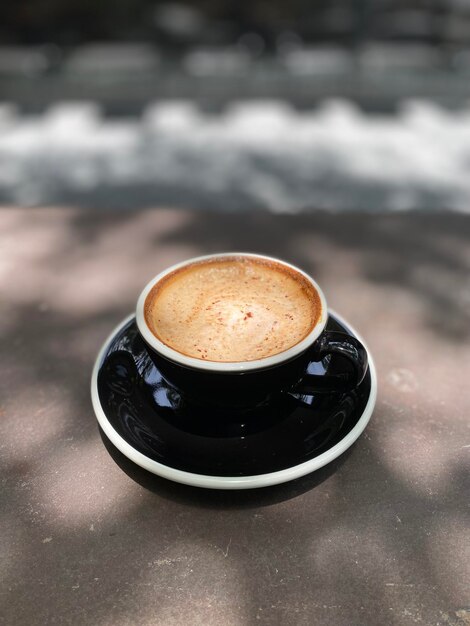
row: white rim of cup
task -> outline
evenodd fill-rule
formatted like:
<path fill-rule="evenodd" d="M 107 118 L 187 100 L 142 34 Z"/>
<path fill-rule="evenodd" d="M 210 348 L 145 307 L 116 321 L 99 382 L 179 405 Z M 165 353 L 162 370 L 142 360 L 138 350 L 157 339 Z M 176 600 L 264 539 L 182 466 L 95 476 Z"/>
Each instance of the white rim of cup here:
<path fill-rule="evenodd" d="M 305 351 L 315 342 L 324 330 L 328 318 L 326 300 L 322 290 L 313 278 L 299 268 L 287 262 L 277 258 L 253 253 L 239 252 L 231 252 L 227 253 L 219 253 L 195 257 L 173 265 L 157 275 L 145 286 L 138 299 L 136 310 L 136 320 L 139 331 L 148 345 L 157 352 L 171 361 L 190 368 L 211 372 L 244 372 L 267 368 L 289 361 Z M 195 263 L 216 259 L 232 258 L 249 257 L 278 263 L 300 274 L 312 285 L 319 295 L 321 306 L 321 312 L 319 320 L 310 333 L 302 340 L 290 348 L 272 356 L 250 361 L 238 362 L 225 362 L 207 361 L 185 355 L 171 348 L 157 338 L 149 328 L 145 320 L 144 310 L 147 297 L 154 286 L 166 276 L 174 271 Z"/>

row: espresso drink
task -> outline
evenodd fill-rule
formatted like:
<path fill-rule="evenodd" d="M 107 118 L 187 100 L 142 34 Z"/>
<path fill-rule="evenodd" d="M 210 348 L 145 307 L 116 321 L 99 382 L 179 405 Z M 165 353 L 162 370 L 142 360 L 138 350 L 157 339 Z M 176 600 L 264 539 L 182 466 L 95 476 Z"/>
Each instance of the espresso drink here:
<path fill-rule="evenodd" d="M 321 314 L 321 302 L 317 291 L 303 275 L 280 263 L 246 256 L 211 259 L 190 264 L 167 275 L 153 287 L 145 302 L 145 317 L 148 327 L 160 341 L 181 354 L 208 361 L 227 362 L 244 362 L 265 358 L 287 350 L 305 338 L 319 321 Z"/>

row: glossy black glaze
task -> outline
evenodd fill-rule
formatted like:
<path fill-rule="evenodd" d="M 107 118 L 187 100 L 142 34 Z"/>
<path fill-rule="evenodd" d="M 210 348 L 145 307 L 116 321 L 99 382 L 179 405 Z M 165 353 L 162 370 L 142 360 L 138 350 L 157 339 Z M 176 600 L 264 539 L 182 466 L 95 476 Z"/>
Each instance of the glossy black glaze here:
<path fill-rule="evenodd" d="M 351 430 L 363 413 L 370 393 L 371 381 L 369 371 L 359 386 L 353 391 L 312 394 L 301 391 L 279 391 L 271 393 L 264 401 L 253 406 L 240 409 L 194 399 L 169 382 L 155 365 L 133 319 L 121 329 L 110 343 L 98 374 L 98 393 L 103 410 L 114 429 L 131 445 L 147 457 L 171 467 L 200 474 L 225 476 L 234 475 L 253 475 L 278 471 L 314 458 L 337 443 Z M 322 361 L 310 361 L 303 374 L 322 377 L 344 369 L 343 359 L 330 354 Z M 347 332 L 346 328 L 330 315 L 326 330 Z"/>
<path fill-rule="evenodd" d="M 345 391 L 353 388 L 362 382 L 368 368 L 368 361 L 367 352 L 363 345 L 354 337 L 341 332 L 327 330 L 322 333 L 315 346 L 317 360 L 331 360 L 331 355 L 339 355 L 342 359 L 336 359 L 328 370 L 328 375 L 318 375 L 306 373 L 295 389 L 304 393 L 317 393 L 323 391 Z"/>
<path fill-rule="evenodd" d="M 260 407 L 273 404 L 273 395 L 277 396 L 280 390 L 293 389 L 305 376 L 309 363 L 326 359 L 331 354 L 336 354 L 343 358 L 335 359 L 334 373 L 329 370 L 320 376 L 312 375 L 308 377 L 309 393 L 324 391 L 352 389 L 357 386 L 363 378 L 367 369 L 367 352 L 357 339 L 343 332 L 325 330 L 315 343 L 307 350 L 289 361 L 263 369 L 258 369 L 254 371 L 221 373 L 196 369 L 176 363 L 162 356 L 147 344 L 147 351 L 154 364 L 168 383 L 182 391 L 185 397 L 193 403 L 208 406 L 231 408 L 238 413 L 245 410 L 250 411 L 256 406 Z"/>

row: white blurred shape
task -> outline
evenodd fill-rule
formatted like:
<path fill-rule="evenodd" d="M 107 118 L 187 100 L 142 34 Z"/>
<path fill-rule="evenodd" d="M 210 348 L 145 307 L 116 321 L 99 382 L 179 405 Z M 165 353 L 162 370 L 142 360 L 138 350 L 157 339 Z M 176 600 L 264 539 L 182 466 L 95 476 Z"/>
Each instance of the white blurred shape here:
<path fill-rule="evenodd" d="M 295 114 L 292 108 L 287 104 L 281 101 L 271 100 L 265 100 L 254 102 L 240 102 L 232 104 L 227 110 L 224 119 L 224 124 L 226 131 L 228 137 L 242 137 L 255 143 L 257 139 L 274 136 L 287 132 L 295 121 Z"/>
<path fill-rule="evenodd" d="M 145 111 L 143 117 L 144 125 L 148 128 L 159 131 L 173 132 L 178 134 L 182 132 L 192 132 L 200 121 L 201 117 L 194 103 L 190 101 L 178 100 L 149 105 Z"/>
<path fill-rule="evenodd" d="M 76 133 L 87 132 L 95 130 L 100 121 L 100 107 L 91 102 L 67 102 L 55 105 L 49 108 L 44 119 L 45 124 L 52 132 L 61 133 L 65 132 L 69 135 L 75 135 Z"/>

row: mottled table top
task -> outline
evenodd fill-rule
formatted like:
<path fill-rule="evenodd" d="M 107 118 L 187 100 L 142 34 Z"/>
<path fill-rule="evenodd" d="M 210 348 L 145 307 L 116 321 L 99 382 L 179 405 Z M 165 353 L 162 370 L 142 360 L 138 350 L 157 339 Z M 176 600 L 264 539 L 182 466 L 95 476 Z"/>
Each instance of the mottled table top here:
<path fill-rule="evenodd" d="M 62 209 L 5 209 L 0 212 L 1 373 L 0 382 L 0 481 L 0 624 L 84 624 L 103 625 L 256 624 L 360 626 L 430 624 L 460 626 L 470 624 L 469 468 L 470 464 L 470 218 L 462 215 L 344 215 L 276 216 L 263 213 L 236 215 L 163 209 L 114 214 Z M 378 405 L 367 429 L 355 445 L 334 464 L 296 482 L 269 489 L 240 492 L 211 492 L 174 484 L 145 473 L 102 442 L 90 402 L 89 379 L 97 350 L 112 328 L 133 309 L 138 292 L 152 276 L 170 264 L 197 254 L 236 249 L 268 253 L 298 264 L 319 279 L 331 305 L 362 332 L 375 358 L 379 379 Z"/>

